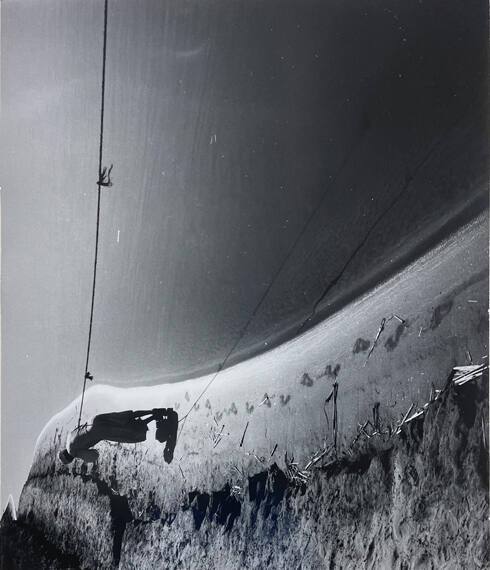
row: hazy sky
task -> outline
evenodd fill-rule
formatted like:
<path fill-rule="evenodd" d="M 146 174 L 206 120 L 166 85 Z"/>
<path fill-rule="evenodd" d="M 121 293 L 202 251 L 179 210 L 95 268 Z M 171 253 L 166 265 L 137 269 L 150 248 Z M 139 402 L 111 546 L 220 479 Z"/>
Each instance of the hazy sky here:
<path fill-rule="evenodd" d="M 372 2 L 312 0 L 170 0 L 110 0 L 108 35 L 105 164 L 114 163 L 114 187 L 103 192 L 100 269 L 95 310 L 92 369 L 99 381 L 125 384 L 144 383 L 195 373 L 217 364 L 233 343 L 321 197 L 323 204 L 244 339 L 243 349 L 260 350 L 302 320 L 327 282 L 336 277 L 360 242 L 369 237 L 331 296 L 341 296 L 380 277 L 375 271 L 411 250 L 402 244 L 421 242 L 458 210 L 484 207 L 485 133 L 481 115 L 485 98 L 486 15 L 484 2 Z M 103 9 L 102 0 L 5 0 L 2 4 L 2 413 L 2 496 L 23 484 L 36 436 L 49 417 L 77 395 L 81 387 L 89 313 L 95 216 Z M 400 191 L 402 200 L 389 208 Z"/>

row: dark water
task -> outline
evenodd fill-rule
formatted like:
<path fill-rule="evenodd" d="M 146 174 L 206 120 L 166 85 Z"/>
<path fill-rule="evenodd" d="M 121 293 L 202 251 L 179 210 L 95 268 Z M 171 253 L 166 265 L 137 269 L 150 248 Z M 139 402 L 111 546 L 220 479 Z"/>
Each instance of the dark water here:
<path fill-rule="evenodd" d="M 348 2 L 315 0 L 155 1 L 116 0 L 109 3 L 108 64 L 104 161 L 114 164 L 114 187 L 103 194 L 101 252 L 91 367 L 98 381 L 132 384 L 191 374 L 216 365 L 231 347 L 311 216 L 312 220 L 250 326 L 238 350 L 243 357 L 294 333 L 328 283 L 336 283 L 325 301 L 340 304 L 351 294 L 375 283 L 399 263 L 460 222 L 447 223 L 459 212 L 474 214 L 486 206 L 486 131 L 482 117 L 486 94 L 487 8 L 485 2 Z M 34 439 L 45 420 L 79 392 L 89 315 L 94 230 L 103 3 L 99 1 L 38 1 L 26 3 L 3 2 L 3 162 L 2 166 L 3 246 L 3 331 L 4 425 L 10 462 L 25 465 Z M 18 410 L 27 418 L 18 432 Z"/>

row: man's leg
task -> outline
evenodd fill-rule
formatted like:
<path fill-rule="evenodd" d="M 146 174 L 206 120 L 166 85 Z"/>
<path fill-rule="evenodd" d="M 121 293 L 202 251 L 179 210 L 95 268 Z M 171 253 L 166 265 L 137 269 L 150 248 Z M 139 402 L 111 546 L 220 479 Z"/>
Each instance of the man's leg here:
<path fill-rule="evenodd" d="M 132 412 L 134 418 L 136 419 L 140 419 L 144 417 L 145 416 L 151 416 L 153 415 L 153 411 L 151 410 L 137 410 Z"/>
<path fill-rule="evenodd" d="M 165 417 L 158 418 L 156 422 L 157 428 L 155 436 L 158 441 L 166 444 L 164 451 L 164 458 L 167 463 L 171 462 L 173 458 L 173 455 L 177 440 L 178 420 L 178 415 L 172 408 L 164 409 Z"/>
<path fill-rule="evenodd" d="M 164 418 L 167 414 L 167 408 L 155 408 L 151 410 L 138 410 L 133 412 L 135 418 L 139 419 L 147 424 L 154 420 L 156 421 Z M 143 416 L 150 416 L 146 418 Z"/>

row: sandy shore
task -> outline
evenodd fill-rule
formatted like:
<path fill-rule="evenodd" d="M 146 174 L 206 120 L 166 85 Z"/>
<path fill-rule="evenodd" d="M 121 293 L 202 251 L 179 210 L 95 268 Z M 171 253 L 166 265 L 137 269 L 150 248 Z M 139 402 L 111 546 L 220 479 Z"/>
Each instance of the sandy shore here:
<path fill-rule="evenodd" d="M 383 450 L 375 450 L 361 483 L 357 470 L 341 472 L 338 479 L 319 479 L 308 493 L 281 504 L 289 524 L 277 533 L 277 552 L 259 540 L 261 534 L 272 532 L 269 519 L 256 526 L 254 510 L 250 481 L 276 467 L 283 473 L 286 453 L 301 465 L 326 442 L 332 443 L 332 408 L 324 405 L 335 381 L 338 385 L 339 446 L 352 438 L 359 421 L 371 417 L 376 406 L 385 423 L 400 418 L 410 406 L 426 402 L 432 389 L 442 387 L 452 366 L 479 361 L 488 351 L 488 272 L 486 219 L 480 217 L 437 248 L 370 293 L 296 339 L 259 356 L 224 371 L 209 388 L 185 423 L 172 465 L 163 464 L 162 449 L 150 432 L 147 442 L 135 445 L 100 444 L 101 458 L 96 469 L 62 468 L 55 458 L 77 416 L 77 401 L 54 417 L 40 434 L 30 475 L 19 504 L 19 517 L 31 517 L 39 529 L 49 529 L 50 540 L 70 552 L 72 537 L 78 535 L 77 549 L 86 561 L 97 561 L 101 568 L 111 568 L 117 532 L 122 568 L 154 568 L 167 557 L 180 561 L 176 567 L 188 568 L 206 552 L 212 568 L 283 566 L 293 563 L 305 568 L 318 568 L 318 560 L 331 560 L 331 568 L 354 568 L 363 555 L 367 567 L 405 568 L 430 568 L 429 559 L 450 569 L 451 550 L 443 537 L 434 550 L 413 542 L 411 526 L 420 502 L 436 496 L 427 518 L 428 530 L 434 522 L 453 528 L 446 512 L 441 511 L 446 486 L 471 485 L 473 501 L 480 500 L 481 490 L 465 481 L 467 467 L 477 461 L 480 426 L 467 425 L 464 431 L 453 401 L 447 441 L 437 454 L 456 453 L 456 459 L 448 457 L 446 484 L 437 483 L 433 471 L 424 475 L 422 462 L 413 459 L 416 447 L 392 451 L 388 465 L 383 464 Z M 173 405 L 181 414 L 188 411 L 209 380 L 209 376 L 177 384 L 125 389 L 98 385 L 87 392 L 85 416 L 108 411 Z M 247 481 L 250 506 L 243 505 L 246 521 L 229 535 L 218 528 L 216 517 L 227 522 L 236 505 L 228 501 L 230 484 L 244 487 L 242 473 Z M 194 512 L 200 496 L 217 494 L 228 505 L 223 516 L 218 506 L 195 543 Z M 419 479 L 428 478 L 419 490 L 419 499 L 410 498 L 415 489 L 406 487 L 410 462 L 414 460 Z M 295 533 L 307 529 L 313 519 L 323 537 L 318 545 Z M 351 492 L 349 508 L 343 503 L 331 502 L 330 486 Z M 251 543 L 262 549 L 255 559 L 239 536 L 247 529 Z M 456 520 L 462 516 L 467 500 L 455 492 Z M 323 507 L 344 515 L 332 523 L 322 519 Z M 398 504 L 407 506 L 406 523 L 393 521 Z M 371 528 L 387 536 L 385 542 L 371 546 Z M 483 560 L 480 546 L 470 553 L 478 563 L 457 567 L 476 567 Z M 465 458 L 460 437 L 472 443 Z M 432 445 L 428 440 L 424 452 L 432 458 Z M 355 517 L 361 508 L 368 514 L 359 521 Z M 299 544 L 305 552 L 304 563 L 298 557 Z M 339 545 L 332 544 L 332 533 L 339 535 Z M 413 559 L 426 550 L 428 558 Z M 476 404 L 479 420 L 483 404 Z M 143 552 L 151 562 L 143 566 Z M 375 482 L 386 490 L 372 489 Z M 333 527 L 345 523 L 345 530 Z"/>

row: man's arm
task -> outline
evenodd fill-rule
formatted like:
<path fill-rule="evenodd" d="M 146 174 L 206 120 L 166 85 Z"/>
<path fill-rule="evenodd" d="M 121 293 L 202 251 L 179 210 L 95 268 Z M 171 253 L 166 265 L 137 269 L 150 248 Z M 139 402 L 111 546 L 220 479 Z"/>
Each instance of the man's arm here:
<path fill-rule="evenodd" d="M 133 412 L 135 418 L 141 418 L 145 416 L 151 416 L 155 418 L 160 418 L 164 416 L 168 416 L 172 408 L 154 408 L 151 410 L 137 410 Z"/>
<path fill-rule="evenodd" d="M 152 415 L 154 411 L 150 410 L 135 410 L 137 411 L 133 411 L 133 416 L 136 420 L 136 418 L 141 418 L 145 416 Z"/>

